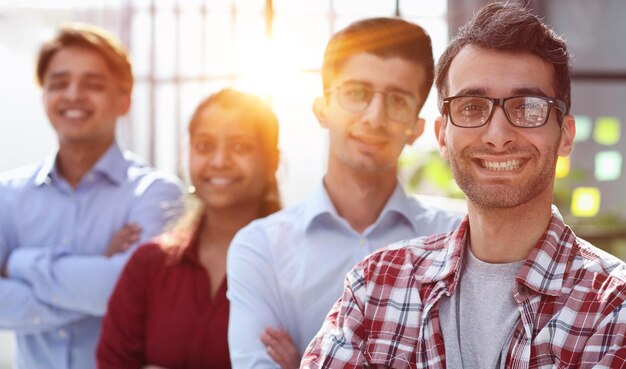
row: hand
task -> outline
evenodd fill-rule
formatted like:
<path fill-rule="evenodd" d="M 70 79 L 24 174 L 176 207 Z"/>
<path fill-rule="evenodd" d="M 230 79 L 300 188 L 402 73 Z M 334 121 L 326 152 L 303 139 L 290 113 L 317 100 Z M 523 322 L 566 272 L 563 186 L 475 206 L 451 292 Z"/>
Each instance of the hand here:
<path fill-rule="evenodd" d="M 266 347 L 269 355 L 276 363 L 280 365 L 281 369 L 295 369 L 299 367 L 301 359 L 296 347 L 291 338 L 284 328 L 274 329 L 270 327 L 266 327 L 260 338 L 262 342 Z"/>
<path fill-rule="evenodd" d="M 124 226 L 119 230 L 115 233 L 106 249 L 103 254 L 108 257 L 118 253 L 123 252 L 129 249 L 131 245 L 138 241 L 142 230 L 141 226 L 135 223 L 131 223 Z"/>
<path fill-rule="evenodd" d="M 2 262 L 0 265 L 0 278 L 8 278 L 8 273 L 7 262 Z"/>

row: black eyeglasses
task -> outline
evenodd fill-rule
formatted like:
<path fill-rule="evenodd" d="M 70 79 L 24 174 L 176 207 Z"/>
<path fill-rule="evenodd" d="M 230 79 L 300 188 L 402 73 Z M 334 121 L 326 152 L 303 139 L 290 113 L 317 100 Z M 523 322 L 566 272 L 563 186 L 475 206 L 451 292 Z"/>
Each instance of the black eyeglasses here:
<path fill-rule="evenodd" d="M 388 91 L 390 92 L 376 90 L 367 83 L 355 82 L 346 82 L 338 86 L 325 90 L 326 94 L 334 91 L 338 91 L 338 100 L 340 105 L 347 110 L 354 112 L 360 112 L 366 109 L 373 98 L 375 93 L 382 93 L 385 99 L 385 106 L 386 116 L 390 119 L 400 123 L 409 124 L 414 122 L 417 118 L 419 112 L 418 101 L 413 95 L 404 92 L 396 91 Z"/>
<path fill-rule="evenodd" d="M 461 95 L 445 98 L 443 100 L 443 109 L 444 115 L 448 115 L 452 124 L 459 127 L 466 128 L 473 128 L 480 127 L 488 123 L 492 116 L 496 106 L 502 107 L 509 123 L 517 127 L 526 128 L 534 128 L 544 126 L 549 119 L 551 108 L 556 107 L 564 116 L 566 112 L 566 104 L 562 101 L 554 98 L 539 96 L 516 96 L 499 99 L 481 96 L 471 96 Z"/>

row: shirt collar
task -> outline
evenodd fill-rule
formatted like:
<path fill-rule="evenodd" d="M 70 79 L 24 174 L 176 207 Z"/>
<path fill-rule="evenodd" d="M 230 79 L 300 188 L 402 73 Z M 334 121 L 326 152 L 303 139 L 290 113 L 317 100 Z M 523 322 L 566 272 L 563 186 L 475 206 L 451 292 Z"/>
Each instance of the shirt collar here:
<path fill-rule="evenodd" d="M 341 218 L 332 202 L 322 181 L 316 188 L 309 199 L 304 210 L 303 217 L 303 227 L 307 231 L 319 216 L 328 215 L 335 219 Z M 380 220 L 391 213 L 396 213 L 404 217 L 411 225 L 414 231 L 418 233 L 418 223 L 413 215 L 416 211 L 411 207 L 416 205 L 416 201 L 413 200 L 406 194 L 402 185 L 398 182 L 394 191 L 388 200 L 376 221 L 374 224 L 378 224 Z"/>
<path fill-rule="evenodd" d="M 453 292 L 460 277 L 460 273 L 462 269 L 462 259 L 464 255 L 466 240 L 469 233 L 469 222 L 467 214 L 456 229 L 449 233 L 444 233 L 423 238 L 424 242 L 423 247 L 427 249 L 431 248 L 433 253 L 433 257 L 431 262 L 423 273 L 416 273 L 416 278 L 420 278 L 420 283 L 435 283 L 441 281 L 445 281 L 449 291 Z M 443 244 L 443 247 L 439 246 Z"/>
<path fill-rule="evenodd" d="M 516 279 L 520 283 L 539 293 L 555 296 L 559 294 L 563 284 L 563 280 L 575 254 L 577 246 L 576 237 L 572 230 L 565 224 L 557 208 L 553 205 L 551 219 L 547 228 L 543 235 L 539 240 L 520 269 Z M 456 284 L 459 279 L 462 266 L 467 235 L 469 235 L 469 223 L 467 215 L 457 229 L 451 233 L 427 238 L 426 244 L 435 246 L 440 243 L 432 237 L 443 237 L 445 246 L 441 252 L 436 252 L 435 257 L 424 273 L 420 273 L 422 282 L 437 282 L 443 280 L 448 280 L 449 290 L 454 291 Z"/>
<path fill-rule="evenodd" d="M 122 183 L 126 178 L 129 165 L 117 143 L 115 141 L 96 163 L 90 171 L 92 173 L 100 173 L 116 184 Z M 58 153 L 48 156 L 43 163 L 35 178 L 35 185 L 38 186 L 50 183 L 50 179 L 58 178 L 59 176 L 56 163 Z"/>
<path fill-rule="evenodd" d="M 302 223 L 305 230 L 308 230 L 309 228 L 315 220 L 317 218 L 325 214 L 327 214 L 336 219 L 340 218 L 328 194 L 322 181 L 318 184 L 307 202 L 303 212 Z"/>
<path fill-rule="evenodd" d="M 575 234 L 564 222 L 556 207 L 552 205 L 552 217 L 546 230 L 531 252 L 525 263 L 521 268 L 516 280 L 538 293 L 556 296 L 560 294 L 561 289 L 563 285 L 563 280 L 574 258 L 577 253 L 578 245 Z"/>

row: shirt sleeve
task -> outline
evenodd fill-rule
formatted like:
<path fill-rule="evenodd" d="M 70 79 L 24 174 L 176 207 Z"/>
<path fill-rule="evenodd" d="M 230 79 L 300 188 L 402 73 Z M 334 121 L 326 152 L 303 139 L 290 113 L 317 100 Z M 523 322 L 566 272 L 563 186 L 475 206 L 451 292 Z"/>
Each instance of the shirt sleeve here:
<path fill-rule="evenodd" d="M 109 257 L 98 255 L 76 255 L 68 252 L 56 251 L 49 248 L 18 248 L 10 254 L 8 265 L 9 276 L 23 281 L 30 285 L 37 299 L 54 307 L 96 316 L 104 316 L 107 303 L 119 275 L 124 265 L 137 245 L 148 241 L 160 233 L 165 225 L 180 214 L 182 203 L 182 191 L 179 182 L 155 180 L 139 195 L 130 213 L 127 223 L 138 223 L 142 228 L 141 238 L 129 251 Z"/>
<path fill-rule="evenodd" d="M 138 250 L 131 258 L 125 267 L 115 288 L 108 305 L 108 309 L 103 321 L 101 334 L 96 353 L 97 369 L 139 369 L 146 364 L 145 359 L 147 304 L 147 296 L 150 283 L 148 276 L 151 270 L 146 262 L 151 245 Z"/>
<path fill-rule="evenodd" d="M 57 328 L 82 318 L 83 314 L 56 309 L 36 299 L 29 285 L 17 280 L 0 278 L 0 329 L 12 330 L 18 333 L 35 333 L 42 332 Z M 13 220 L 9 217 L 8 212 L 0 210 L 0 265 L 6 261 L 12 250 L 10 245 L 16 245 Z M 0 184 L 0 209 L 8 209 L 7 199 L 8 193 L 7 188 Z"/>
<path fill-rule="evenodd" d="M 230 245 L 227 260 L 227 276 L 228 290 L 227 295 L 230 301 L 228 340 L 232 365 L 233 369 L 241 369 L 280 368 L 269 356 L 263 344 L 259 338 L 266 326 L 277 328 L 285 325 L 280 317 L 284 317 L 275 270 L 269 249 L 269 241 L 266 235 L 257 223 L 252 223 L 237 234 Z"/>
<path fill-rule="evenodd" d="M 22 282 L 9 279 L 0 278 L 0 329 L 11 330 L 19 334 L 26 334 L 43 332 L 52 330 L 78 320 L 84 318 L 83 314 L 68 311 L 61 309 L 57 309 L 38 300 L 33 296 L 31 288 Z"/>
<path fill-rule="evenodd" d="M 335 369 L 344 368 L 361 368 L 366 363 L 364 350 L 365 334 L 365 327 L 363 308 L 366 295 L 366 283 L 363 271 L 359 264 L 346 276 L 343 295 L 335 304 L 327 316 L 323 325 L 318 333 L 306 349 L 301 365 L 301 369 L 331 368 Z"/>

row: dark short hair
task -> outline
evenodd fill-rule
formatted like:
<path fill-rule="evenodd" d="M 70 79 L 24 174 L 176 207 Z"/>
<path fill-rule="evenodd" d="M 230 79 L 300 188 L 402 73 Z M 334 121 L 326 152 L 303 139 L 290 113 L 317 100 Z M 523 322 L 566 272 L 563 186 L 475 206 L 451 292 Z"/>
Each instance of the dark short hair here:
<path fill-rule="evenodd" d="M 202 120 L 202 114 L 208 107 L 218 106 L 226 110 L 236 112 L 243 122 L 251 122 L 260 141 L 264 159 L 273 173 L 268 173 L 271 178 L 265 198 L 262 211 L 263 217 L 281 209 L 281 205 L 278 186 L 275 176 L 279 160 L 278 140 L 279 136 L 279 124 L 276 116 L 270 107 L 257 96 L 232 89 L 226 88 L 205 98 L 199 104 L 193 114 L 187 130 L 191 139 Z"/>
<path fill-rule="evenodd" d="M 322 73 L 324 91 L 328 89 L 348 59 L 358 54 L 367 53 L 386 58 L 398 57 L 413 63 L 424 68 L 426 78 L 421 83 L 420 93 L 423 100 L 419 103 L 422 107 L 432 86 L 434 75 L 434 65 L 430 35 L 418 25 L 396 18 L 371 18 L 354 22 L 332 36 L 328 43 L 325 52 Z"/>
<path fill-rule="evenodd" d="M 45 74 L 54 55 L 62 49 L 70 47 L 79 47 L 88 49 L 96 52 L 103 58 L 117 80 L 122 91 L 130 93 L 132 90 L 134 82 L 130 60 L 127 52 L 118 39 L 110 33 L 100 28 L 90 25 L 79 23 L 68 23 L 61 26 L 54 38 L 44 43 L 41 47 L 37 58 L 36 73 L 37 81 L 41 87 L 43 86 Z"/>
<path fill-rule="evenodd" d="M 499 50 L 518 53 L 529 53 L 537 56 L 552 65 L 554 69 L 553 86 L 556 93 L 556 97 L 566 103 L 566 113 L 569 113 L 571 105 L 571 93 L 570 60 L 565 41 L 529 10 L 516 3 L 505 3 L 500 2 L 487 5 L 478 11 L 470 21 L 460 29 L 458 34 L 450 43 L 438 61 L 436 73 L 436 85 L 438 92 L 438 106 L 442 112 L 442 101 L 448 94 L 448 71 L 453 60 L 465 46 L 473 46 L 484 49 Z"/>

